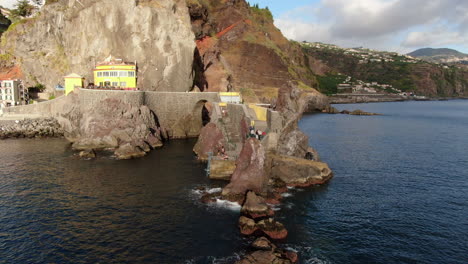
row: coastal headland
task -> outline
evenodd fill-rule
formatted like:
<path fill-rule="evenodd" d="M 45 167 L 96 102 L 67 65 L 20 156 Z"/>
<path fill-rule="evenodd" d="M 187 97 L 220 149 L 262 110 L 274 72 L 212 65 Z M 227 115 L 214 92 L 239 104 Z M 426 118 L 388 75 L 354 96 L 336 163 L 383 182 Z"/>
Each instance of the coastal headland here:
<path fill-rule="evenodd" d="M 30 104 L 5 107 L 0 110 L 0 121 L 0 138 L 64 136 L 81 158 L 90 159 L 109 152 L 117 159 L 130 159 L 142 157 L 152 150 L 163 146 L 168 139 L 199 138 L 192 151 L 201 162 L 206 162 L 209 176 L 213 181 L 223 180 L 225 184 L 219 192 L 202 189 L 202 202 L 211 203 L 220 199 L 238 203 L 242 208 L 237 222 L 227 224 L 239 226 L 239 234 L 255 240 L 237 264 L 270 263 L 296 263 L 301 253 L 279 248 L 277 241 L 287 241 L 288 227 L 276 219 L 272 205 L 281 203 L 282 194 L 290 188 L 303 188 L 327 183 L 334 175 L 328 164 L 321 161 L 318 152 L 309 145 L 309 138 L 297 126 L 304 112 L 338 113 L 329 103 L 384 101 L 394 101 L 400 98 L 387 95 L 380 97 L 365 96 L 349 98 L 345 96 L 327 97 L 319 91 L 336 70 L 326 66 L 316 52 L 306 48 L 300 43 L 286 39 L 274 25 L 271 12 L 242 0 L 60 0 L 46 2 L 39 12 L 10 25 L 0 38 L 0 70 L 11 81 L 42 92 L 50 100 Z M 463 94 L 464 86 L 458 85 L 451 94 Z M 354 115 L 375 115 L 361 111 L 342 112 Z M 16 72 L 15 78 L 7 73 Z"/>

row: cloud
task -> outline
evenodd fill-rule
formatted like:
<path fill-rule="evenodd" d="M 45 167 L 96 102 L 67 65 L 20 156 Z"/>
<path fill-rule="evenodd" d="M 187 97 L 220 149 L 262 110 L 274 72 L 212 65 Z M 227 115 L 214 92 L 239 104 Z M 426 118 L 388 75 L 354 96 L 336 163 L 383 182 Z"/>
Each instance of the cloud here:
<path fill-rule="evenodd" d="M 289 39 L 329 42 L 344 46 L 351 45 L 367 46 L 371 48 L 382 49 L 396 48 L 405 49 L 409 47 L 428 46 L 448 44 L 462 44 L 467 41 L 465 36 L 468 32 L 468 1 L 464 0 L 359 0 L 322 0 L 317 3 L 303 8 L 299 8 L 283 14 L 276 20 L 276 24 Z M 442 37 L 447 41 L 440 41 L 434 36 Z"/>
<path fill-rule="evenodd" d="M 431 43 L 431 46 L 457 45 L 465 45 L 465 43 L 468 43 L 468 37 L 460 32 L 452 31 L 446 27 L 439 27 L 428 31 L 420 32 L 422 31 L 411 32 L 408 34 L 406 39 L 402 42 L 402 46 L 407 47 L 420 47 L 427 46 L 428 43 Z"/>

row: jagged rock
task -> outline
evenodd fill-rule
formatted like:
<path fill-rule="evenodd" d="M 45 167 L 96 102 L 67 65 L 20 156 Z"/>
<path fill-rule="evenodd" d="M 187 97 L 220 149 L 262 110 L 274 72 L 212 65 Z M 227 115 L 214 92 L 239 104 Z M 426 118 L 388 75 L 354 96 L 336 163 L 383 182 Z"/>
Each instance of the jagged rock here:
<path fill-rule="evenodd" d="M 223 190 L 222 194 L 227 198 L 240 194 L 244 195 L 248 189 L 258 193 L 264 193 L 268 182 L 268 176 L 265 172 L 264 168 L 265 162 L 265 151 L 259 140 L 250 137 L 245 143 L 236 162 L 237 166 L 232 176 L 231 181 Z"/>
<path fill-rule="evenodd" d="M 242 213 L 251 217 L 254 219 L 268 216 L 272 216 L 274 213 L 269 206 L 265 203 L 265 199 L 261 197 L 256 195 L 255 192 L 249 191 L 246 196 L 246 200 L 242 207 L 241 212 Z"/>
<path fill-rule="evenodd" d="M 200 201 L 203 203 L 211 203 L 216 202 L 219 197 L 221 196 L 221 192 L 217 192 L 211 193 L 207 192 L 201 197 Z"/>
<path fill-rule="evenodd" d="M 270 219 L 262 220 L 256 224 L 257 229 L 258 228 L 269 237 L 276 240 L 281 240 L 286 238 L 288 234 L 288 232 L 284 226 L 284 225 L 279 222 L 274 220 L 273 218 L 268 218 Z"/>
<path fill-rule="evenodd" d="M 131 145 L 130 143 L 126 143 L 126 144 L 119 146 L 119 147 L 114 153 L 117 159 L 123 160 L 128 159 L 137 158 L 142 157 L 146 155 L 146 153 L 138 147 L 136 146 Z"/>
<path fill-rule="evenodd" d="M 257 238 L 251 245 L 251 247 L 257 250 L 271 250 L 276 248 L 276 246 L 269 241 L 266 237 L 259 237 L 261 238 Z"/>
<path fill-rule="evenodd" d="M 161 138 L 156 137 L 153 133 L 149 132 L 147 136 L 146 137 L 146 141 L 150 147 L 151 146 L 153 148 L 158 148 L 163 146 L 163 142 L 162 144 Z"/>
<path fill-rule="evenodd" d="M 324 113 L 335 114 L 339 114 L 340 112 L 339 110 L 334 107 L 330 106 L 326 106 L 328 107 L 324 107 L 326 108 L 321 111 Z"/>
<path fill-rule="evenodd" d="M 96 157 L 96 152 L 95 154 L 94 150 L 83 150 L 85 151 L 81 151 L 79 154 L 80 157 L 83 158 L 91 159 Z"/>
<path fill-rule="evenodd" d="M 224 146 L 225 142 L 224 137 L 222 131 L 218 128 L 216 124 L 212 123 L 208 123 L 206 126 L 201 129 L 199 138 L 193 150 L 200 160 L 207 160 L 210 152 L 214 155 L 216 155 L 218 150 L 221 146 Z"/>
<path fill-rule="evenodd" d="M 271 251 L 258 250 L 246 256 L 242 259 L 234 263 L 237 264 L 290 264 L 292 263 L 290 259 L 289 259 L 283 254 L 279 252 Z"/>
<path fill-rule="evenodd" d="M 359 110 L 355 110 L 349 113 L 349 115 L 363 115 L 368 116 L 379 115 L 379 114 L 367 112 L 363 111 L 358 109 Z"/>
<path fill-rule="evenodd" d="M 304 159 L 281 155 L 272 155 L 272 161 L 271 176 L 285 182 L 289 186 L 307 187 L 307 186 L 326 183 L 333 175 L 331 170 L 326 163 L 312 161 Z"/>
<path fill-rule="evenodd" d="M 252 235 L 255 231 L 259 230 L 258 229 L 254 220 L 244 216 L 241 216 L 239 219 L 239 224 L 240 232 L 244 235 Z"/>
<path fill-rule="evenodd" d="M 235 170 L 236 166 L 235 161 L 233 160 L 220 160 L 212 159 L 210 165 L 210 169 L 209 178 L 213 180 L 219 180 L 230 181 L 231 177 Z"/>
<path fill-rule="evenodd" d="M 0 139 L 13 138 L 20 138 L 51 137 L 59 137 L 63 136 L 64 132 L 57 120 L 53 118 L 38 118 L 36 119 L 32 119 L 18 120 L 14 122 L 8 122 L 2 121 L 0 124 Z"/>

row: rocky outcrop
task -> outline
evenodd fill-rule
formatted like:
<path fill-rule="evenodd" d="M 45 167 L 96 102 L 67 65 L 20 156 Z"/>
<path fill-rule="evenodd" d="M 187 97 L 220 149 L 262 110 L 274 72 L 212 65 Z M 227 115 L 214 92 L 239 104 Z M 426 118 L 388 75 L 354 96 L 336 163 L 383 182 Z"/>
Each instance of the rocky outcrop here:
<path fill-rule="evenodd" d="M 33 86 L 40 82 L 51 90 L 58 84 L 63 84 L 63 76 L 72 72 L 84 76 L 89 83 L 93 81 L 92 70 L 95 65 L 111 54 L 126 61 L 136 61 L 138 66 L 138 85 L 142 90 L 163 91 L 190 91 L 193 82 L 192 66 L 195 44 L 187 6 L 183 0 L 74 0 L 59 0 L 45 5 L 34 18 L 22 20 L 1 37 L 6 39 L 1 42 L 2 63 L 19 64 L 26 78 L 26 86 Z"/>
<path fill-rule="evenodd" d="M 239 223 L 238 223 L 240 230 L 241 234 L 246 235 L 251 235 L 255 233 L 258 229 L 254 220 L 250 218 L 243 216 L 242 215 L 239 219 Z"/>
<path fill-rule="evenodd" d="M 95 151 L 91 149 L 92 150 L 84 150 L 79 153 L 79 155 L 81 158 L 88 159 L 92 159 L 96 157 L 96 155 Z"/>
<path fill-rule="evenodd" d="M 78 132 L 76 138 L 70 139 L 73 143 L 72 147 L 77 150 L 104 149 L 113 150 L 118 159 L 126 159 L 144 156 L 151 148 L 162 146 L 162 139 L 161 131 L 156 122 L 156 117 L 154 113 L 150 111 L 148 107 L 144 106 L 138 107 L 125 103 L 117 99 L 109 98 L 102 101 L 93 108 L 87 109 L 83 112 L 79 125 L 76 129 Z"/>
<path fill-rule="evenodd" d="M 39 118 L 35 119 L 29 119 L 13 121 L 6 122 L 5 120 L 0 123 L 0 139 L 13 138 L 24 138 L 47 137 L 63 137 L 64 132 L 60 125 L 55 118 Z"/>
<path fill-rule="evenodd" d="M 259 140 L 250 137 L 245 143 L 236 162 L 237 166 L 232 176 L 230 183 L 224 188 L 222 193 L 226 198 L 231 199 L 240 195 L 243 199 L 246 192 L 250 190 L 260 193 L 265 192 L 268 181 L 268 176 L 265 172 L 264 167 L 266 158 L 264 149 Z"/>
<path fill-rule="evenodd" d="M 295 263 L 299 260 L 296 252 L 284 250 L 277 247 L 266 238 L 264 237 L 260 237 L 255 240 L 251 245 L 251 246 L 255 251 L 249 254 L 235 264 L 269 264 L 273 263 L 278 264 L 286 264 Z"/>
<path fill-rule="evenodd" d="M 277 221 L 272 218 L 269 218 L 265 220 L 262 220 L 256 224 L 256 227 L 269 237 L 272 239 L 278 240 L 282 240 L 286 238 L 288 234 L 288 232 L 282 223 L 281 223 Z"/>
<path fill-rule="evenodd" d="M 193 149 L 194 152 L 197 156 L 199 160 L 207 160 L 210 152 L 214 155 L 216 155 L 220 147 L 225 145 L 226 143 L 224 136 L 222 132 L 215 123 L 209 123 L 201 129 L 199 138 L 196 144 Z"/>
<path fill-rule="evenodd" d="M 242 207 L 241 212 L 241 213 L 246 215 L 253 219 L 265 217 L 270 216 L 272 216 L 274 213 L 271 208 L 267 205 L 264 198 L 255 194 L 256 193 L 251 191 L 247 193 L 245 202 Z"/>
<path fill-rule="evenodd" d="M 305 187 L 318 184 L 322 184 L 331 179 L 333 175 L 331 170 L 326 163 L 318 162 L 289 156 L 279 155 L 272 155 L 271 169 L 270 173 L 272 178 L 278 179 L 290 186 Z"/>
<path fill-rule="evenodd" d="M 212 159 L 210 163 L 210 167 L 209 178 L 213 180 L 219 180 L 230 181 L 231 178 L 236 168 L 236 165 L 234 160 L 214 159 Z"/>

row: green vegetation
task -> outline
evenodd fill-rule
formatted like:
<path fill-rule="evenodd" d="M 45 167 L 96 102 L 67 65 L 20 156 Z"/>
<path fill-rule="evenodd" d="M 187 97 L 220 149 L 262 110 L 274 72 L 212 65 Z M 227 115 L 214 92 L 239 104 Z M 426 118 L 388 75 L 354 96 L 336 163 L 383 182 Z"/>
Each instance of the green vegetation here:
<path fill-rule="evenodd" d="M 346 76 L 342 75 L 330 74 L 328 74 L 324 76 L 317 76 L 318 81 L 319 85 L 319 91 L 327 95 L 336 94 L 337 92 L 337 88 L 338 84 L 345 82 Z"/>
<path fill-rule="evenodd" d="M 33 11 L 36 8 L 31 4 L 30 4 L 29 0 L 18 0 L 15 5 L 15 10 L 14 8 L 11 12 L 11 17 L 10 17 L 12 21 L 17 21 L 21 19 L 22 18 L 28 17 L 32 15 Z"/>
<path fill-rule="evenodd" d="M 52 100 L 56 98 L 56 96 L 54 95 L 50 95 L 48 99 L 48 100 Z"/>
<path fill-rule="evenodd" d="M 250 8 L 255 17 L 260 18 L 262 18 L 267 21 L 272 22 L 273 22 L 273 16 L 271 12 L 268 7 L 264 8 L 260 8 L 258 4 L 254 4 L 256 5 L 250 6 Z"/>
<path fill-rule="evenodd" d="M 412 77 L 413 69 L 415 63 L 409 63 L 399 60 L 398 58 L 392 62 L 372 62 L 361 64 L 359 63 L 359 59 L 351 55 L 344 54 L 343 51 L 331 49 L 324 49 L 304 48 L 304 51 L 315 58 L 322 60 L 326 64 L 330 66 L 337 71 L 360 80 L 367 82 L 377 82 L 381 84 L 389 84 L 398 89 L 405 91 L 413 91 L 416 89 L 416 85 Z M 324 79 L 322 76 L 322 82 L 331 83 L 326 75 Z M 325 88 L 327 92 L 329 88 Z M 327 84 L 326 87 L 330 87 Z"/>

